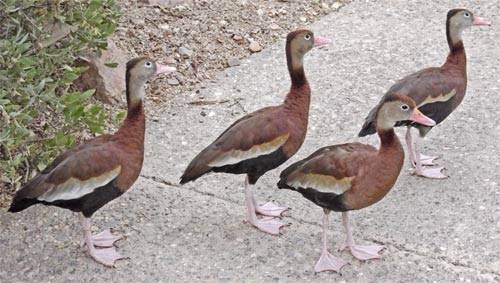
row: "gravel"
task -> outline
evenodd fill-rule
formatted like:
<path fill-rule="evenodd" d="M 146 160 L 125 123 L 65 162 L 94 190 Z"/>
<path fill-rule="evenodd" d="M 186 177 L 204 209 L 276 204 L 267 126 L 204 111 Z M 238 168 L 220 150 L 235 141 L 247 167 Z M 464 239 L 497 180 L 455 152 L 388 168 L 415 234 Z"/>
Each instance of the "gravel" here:
<path fill-rule="evenodd" d="M 213 79 L 225 68 L 240 65 L 243 59 L 283 39 L 289 31 L 306 26 L 321 17 L 337 10 L 349 0 L 286 1 L 273 1 L 223 0 L 211 1 L 201 0 L 193 1 L 187 0 L 179 1 L 120 1 L 123 12 L 122 22 L 113 38 L 121 50 L 128 52 L 130 56 L 149 55 L 161 62 L 174 66 L 185 79 L 184 83 L 177 83 L 169 77 L 157 78 L 147 99 L 155 103 L 148 104 L 150 114 L 168 103 L 173 95 L 197 90 L 199 83 Z M 170 7 L 146 4 L 160 2 L 173 3 Z"/>

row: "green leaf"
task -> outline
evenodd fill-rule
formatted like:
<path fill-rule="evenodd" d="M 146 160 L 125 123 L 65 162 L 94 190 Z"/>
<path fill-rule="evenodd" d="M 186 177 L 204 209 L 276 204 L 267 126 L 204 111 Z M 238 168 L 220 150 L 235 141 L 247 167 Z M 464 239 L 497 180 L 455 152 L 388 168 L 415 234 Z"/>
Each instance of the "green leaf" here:
<path fill-rule="evenodd" d="M 118 67 L 118 63 L 105 63 L 105 66 L 112 68 L 114 68 Z"/>

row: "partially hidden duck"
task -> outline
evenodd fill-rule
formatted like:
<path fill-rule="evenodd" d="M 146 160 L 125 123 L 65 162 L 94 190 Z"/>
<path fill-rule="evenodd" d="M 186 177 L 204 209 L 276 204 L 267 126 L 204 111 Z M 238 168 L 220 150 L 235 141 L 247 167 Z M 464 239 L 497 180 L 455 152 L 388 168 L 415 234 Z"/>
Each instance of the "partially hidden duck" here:
<path fill-rule="evenodd" d="M 476 16 L 469 10 L 461 8 L 450 10 L 447 15 L 446 26 L 446 33 L 449 49 L 448 57 L 442 66 L 423 69 L 398 81 L 389 89 L 381 100 L 381 104 L 386 97 L 396 94 L 405 95 L 413 99 L 421 112 L 439 124 L 449 116 L 458 106 L 462 101 L 465 95 L 467 86 L 466 55 L 462 38 L 462 31 L 471 26 L 477 26 L 490 25 L 490 22 Z M 426 156 L 421 153 L 422 140 L 433 127 L 410 121 L 401 121 L 396 126 L 407 126 L 406 142 L 410 157 L 411 164 L 415 169 L 413 173 L 419 176 L 430 178 L 447 178 L 442 172 L 445 167 L 432 167 L 437 156 Z M 375 117 L 377 106 L 370 111 L 358 135 L 361 137 L 375 133 Z M 419 136 L 413 141 L 411 131 L 411 127 L 418 128 Z"/>

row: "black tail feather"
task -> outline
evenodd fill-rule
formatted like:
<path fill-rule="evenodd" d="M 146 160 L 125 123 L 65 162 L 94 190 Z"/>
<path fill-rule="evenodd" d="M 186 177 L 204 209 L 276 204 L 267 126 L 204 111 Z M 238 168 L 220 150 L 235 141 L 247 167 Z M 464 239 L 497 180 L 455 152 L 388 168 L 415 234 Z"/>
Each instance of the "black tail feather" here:
<path fill-rule="evenodd" d="M 376 132 L 376 128 L 373 121 L 366 121 L 361 130 L 358 134 L 358 137 L 363 137 L 369 135 L 375 134 Z"/>
<path fill-rule="evenodd" d="M 10 212 L 14 213 L 19 212 L 35 204 L 39 203 L 39 201 L 35 199 L 26 199 L 28 198 L 18 199 L 14 198 L 13 202 L 12 202 L 10 207 L 8 210 L 8 212 Z"/>

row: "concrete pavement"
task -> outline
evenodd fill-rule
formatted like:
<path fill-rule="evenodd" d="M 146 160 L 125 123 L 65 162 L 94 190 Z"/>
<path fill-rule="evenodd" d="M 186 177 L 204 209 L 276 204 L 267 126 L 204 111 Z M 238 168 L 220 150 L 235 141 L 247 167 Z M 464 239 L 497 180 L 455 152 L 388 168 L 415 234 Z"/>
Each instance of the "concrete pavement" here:
<path fill-rule="evenodd" d="M 465 101 L 447 120 L 431 132 L 425 142 L 425 152 L 443 155 L 437 162 L 448 167 L 446 180 L 428 180 L 410 176 L 406 165 L 394 189 L 380 202 L 366 209 L 352 213 L 354 236 L 359 243 L 374 242 L 385 245 L 384 259 L 361 263 L 346 252 L 335 254 L 352 263 L 343 269 L 343 275 L 332 273 L 314 274 L 313 267 L 320 254 L 322 210 L 293 191 L 279 191 L 275 186 L 280 170 L 292 162 L 305 157 L 321 146 L 351 141 L 379 144 L 375 137 L 357 139 L 356 135 L 367 112 L 395 80 L 424 67 L 441 65 L 446 56 L 445 17 L 448 9 L 456 7 L 455 1 L 356 1 L 318 21 L 310 27 L 316 34 L 334 39 L 333 45 L 311 51 L 305 58 L 306 74 L 313 90 L 308 136 L 299 153 L 278 169 L 263 176 L 256 185 L 258 200 L 274 200 L 292 208 L 283 219 L 292 224 L 278 237 L 263 234 L 242 222 L 245 217 L 243 176 L 225 175 L 209 175 L 182 187 L 178 187 L 178 179 L 191 159 L 223 130 L 244 113 L 281 102 L 290 85 L 286 68 L 283 41 L 244 61 L 242 66 L 228 69 L 219 79 L 201 86 L 199 91 L 178 96 L 163 111 L 149 114 L 145 163 L 142 176 L 131 191 L 102 209 L 93 218 L 96 231 L 109 227 L 128 236 L 118 243 L 119 251 L 131 258 L 117 262 L 115 270 L 102 267 L 83 255 L 77 246 L 81 233 L 76 217 L 60 209 L 37 206 L 19 214 L 0 213 L 0 282 L 323 282 L 327 280 L 334 282 L 500 282 L 500 173 L 498 107 L 500 103 L 500 64 L 498 3 L 494 0 L 466 1 L 460 3 L 493 23 L 491 27 L 472 27 L 463 34 L 468 58 L 469 85 Z M 332 249 L 345 239 L 339 213 L 331 213 L 330 236 Z M 198 100 L 223 102 L 201 106 L 188 104 Z M 403 128 L 397 132 L 403 138 Z"/>

